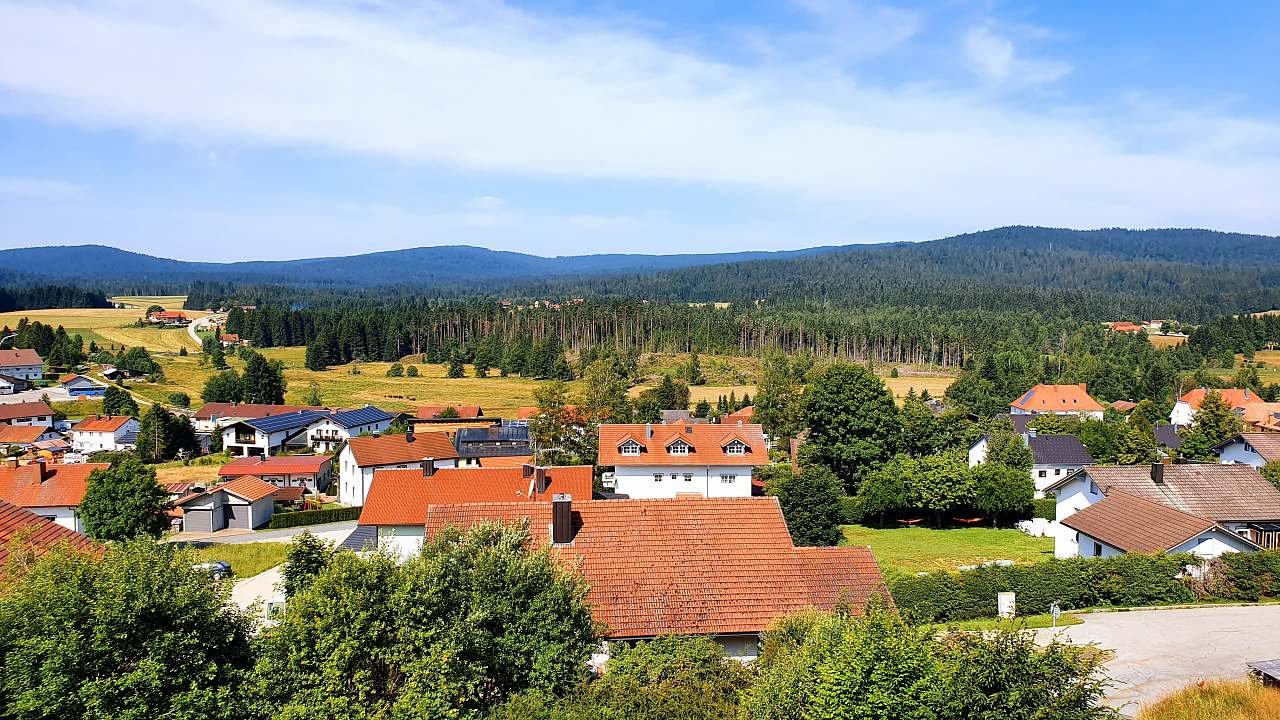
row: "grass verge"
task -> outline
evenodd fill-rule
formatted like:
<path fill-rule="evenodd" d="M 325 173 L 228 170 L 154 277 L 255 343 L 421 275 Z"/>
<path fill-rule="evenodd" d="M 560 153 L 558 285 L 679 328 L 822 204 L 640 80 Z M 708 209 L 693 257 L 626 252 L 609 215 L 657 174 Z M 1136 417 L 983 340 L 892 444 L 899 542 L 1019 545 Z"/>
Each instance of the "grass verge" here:
<path fill-rule="evenodd" d="M 289 543 L 273 542 L 257 542 L 253 543 L 219 544 L 192 549 L 197 562 L 221 560 L 230 563 L 234 575 L 239 579 L 244 579 L 261 573 L 284 562 Z"/>
<path fill-rule="evenodd" d="M 1257 682 L 1246 680 L 1221 680 L 1204 682 L 1189 686 L 1141 709 L 1137 715 L 1137 720 L 1280 720 L 1280 690 L 1264 687 Z"/>

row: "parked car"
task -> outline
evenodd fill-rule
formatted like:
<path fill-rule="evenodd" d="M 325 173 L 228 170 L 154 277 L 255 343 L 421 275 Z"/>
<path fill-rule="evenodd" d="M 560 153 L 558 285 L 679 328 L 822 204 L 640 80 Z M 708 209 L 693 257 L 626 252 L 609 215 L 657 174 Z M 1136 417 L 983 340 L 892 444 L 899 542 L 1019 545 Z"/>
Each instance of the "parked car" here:
<path fill-rule="evenodd" d="M 193 565 L 193 569 L 208 573 L 213 580 L 218 581 L 230 577 L 232 570 L 231 565 L 225 561 L 218 560 L 216 561 L 204 562 Z"/>

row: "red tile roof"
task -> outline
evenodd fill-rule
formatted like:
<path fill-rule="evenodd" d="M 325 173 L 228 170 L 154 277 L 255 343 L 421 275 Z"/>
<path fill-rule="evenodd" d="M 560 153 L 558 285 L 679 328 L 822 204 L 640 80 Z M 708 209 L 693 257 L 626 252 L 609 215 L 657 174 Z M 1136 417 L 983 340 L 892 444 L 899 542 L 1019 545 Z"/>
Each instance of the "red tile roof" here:
<path fill-rule="evenodd" d="M 35 350 L 31 349 L 11 349 L 9 350 L 0 350 L 0 368 L 27 366 L 38 366 L 43 364 L 43 360 Z"/>
<path fill-rule="evenodd" d="M 1144 326 L 1127 321 L 1121 321 L 1108 323 L 1111 330 L 1117 332 L 1138 332 L 1142 330 Z"/>
<path fill-rule="evenodd" d="M 201 420 L 211 420 L 215 417 L 222 418 L 230 417 L 252 419 L 256 419 L 306 410 L 315 411 L 327 411 L 325 407 L 239 403 L 218 403 L 205 403 L 195 414 L 195 418 Z"/>
<path fill-rule="evenodd" d="M 254 457 L 238 458 L 220 467 L 218 473 L 219 477 L 238 477 L 246 475 L 281 475 L 302 474 L 313 475 L 319 473 L 333 460 L 330 455 L 281 455 L 264 458 Z"/>
<path fill-rule="evenodd" d="M 1211 391 L 1217 392 L 1228 406 L 1232 408 L 1241 408 L 1253 404 L 1267 402 L 1255 392 L 1247 388 L 1224 388 Z M 1183 395 L 1178 401 L 1187 403 L 1193 410 L 1199 410 L 1203 400 L 1210 390 L 1205 388 L 1194 388 Z"/>
<path fill-rule="evenodd" d="M 573 502 L 576 533 L 571 544 L 553 549 L 553 553 L 581 571 L 590 588 L 588 599 L 596 619 L 608 626 L 608 638 L 650 637 L 672 633 L 709 634 L 761 633 L 782 615 L 808 608 L 830 609 L 843 601 L 858 611 L 877 593 L 889 601 L 888 591 L 871 551 L 866 547 L 794 548 L 776 498 L 737 498 L 729 499 L 623 500 Z M 543 502 L 435 505 L 428 509 L 427 532 L 432 537 L 449 524 L 466 528 L 478 522 L 528 520 L 535 543 L 548 544 L 552 504 Z"/>
<path fill-rule="evenodd" d="M 551 494 L 563 493 L 587 501 L 592 495 L 593 466 L 548 467 L 546 492 L 530 494 L 533 479 L 523 477 L 523 467 L 495 468 L 441 468 L 432 477 L 424 477 L 421 470 L 377 470 L 361 513 L 360 525 L 424 525 L 428 506 L 442 504 L 508 502 L 549 499 Z"/>
<path fill-rule="evenodd" d="M 455 459 L 459 457 L 452 441 L 445 432 L 414 432 L 414 442 L 408 442 L 406 434 L 371 436 L 361 436 L 349 439 L 348 443 L 357 464 L 362 467 L 389 465 L 419 462 L 429 457 L 437 459 Z"/>
<path fill-rule="evenodd" d="M 43 426 L 24 426 L 0 425 L 0 444 L 26 444 L 35 442 L 40 436 L 51 431 L 51 427 Z"/>
<path fill-rule="evenodd" d="M 754 406 L 747 406 L 721 417 L 721 424 L 730 424 L 739 421 L 744 423 L 748 423 L 754 418 Z"/>
<path fill-rule="evenodd" d="M 532 464 L 533 459 L 531 455 L 525 455 L 523 456 L 504 456 L 476 458 L 480 465 L 480 467 L 489 468 L 519 467 L 525 464 Z"/>
<path fill-rule="evenodd" d="M 307 488 L 303 486 L 290 486 L 288 487 L 277 487 L 274 492 L 276 501 L 287 503 L 301 501 L 307 492 Z"/>
<path fill-rule="evenodd" d="M 70 383 L 78 378 L 82 378 L 83 376 L 77 373 L 70 373 L 59 376 L 58 381 L 61 384 L 65 384 Z"/>
<path fill-rule="evenodd" d="M 73 531 L 6 501 L 0 499 L 0 565 L 4 565 L 9 557 L 12 544 L 16 541 L 23 551 L 30 552 L 37 556 L 43 554 L 60 543 L 64 543 L 73 548 L 91 551 L 100 547 L 85 535 Z"/>
<path fill-rule="evenodd" d="M 133 418 L 129 416 L 115 416 L 93 415 L 85 418 L 71 427 L 71 432 L 116 432 Z"/>
<path fill-rule="evenodd" d="M 1083 384 L 1066 385 L 1038 384 L 1012 403 L 1010 407 L 1033 412 L 1058 413 L 1083 412 L 1101 412 L 1105 409 L 1087 393 L 1087 386 Z"/>
<path fill-rule="evenodd" d="M 768 462 L 763 432 L 760 424 L 726 425 L 680 423 L 667 425 L 623 424 L 607 424 L 599 426 L 599 441 L 598 464 L 615 466 L 638 465 L 760 465 Z M 742 440 L 748 447 L 745 455 L 728 455 L 723 448 L 734 438 Z M 639 456 L 623 455 L 619 448 L 629 437 L 643 446 Z M 666 448 L 678 439 L 692 445 L 687 455 L 673 455 Z"/>
<path fill-rule="evenodd" d="M 53 416 L 53 411 L 48 404 L 42 401 L 25 402 L 0 404 L 0 421 L 6 421 L 41 416 Z"/>
<path fill-rule="evenodd" d="M 472 419 L 484 416 L 481 406 L 475 405 L 451 404 L 449 405 L 432 405 L 420 406 L 417 410 L 416 418 L 425 419 L 441 419 L 440 414 L 447 408 L 452 408 L 458 413 L 457 417 L 461 419 Z"/>
<path fill-rule="evenodd" d="M 77 508 L 86 492 L 88 476 L 95 470 L 110 468 L 109 463 L 85 463 L 81 464 L 50 464 L 45 467 L 49 476 L 41 482 L 39 464 L 31 464 L 14 468 L 0 468 L 0 498 L 23 508 L 68 506 Z"/>
<path fill-rule="evenodd" d="M 1218 526 L 1214 521 L 1188 513 L 1117 490 L 1112 490 L 1105 498 L 1067 517 L 1062 524 L 1125 552 L 1140 553 L 1157 553 L 1167 551 L 1208 530 Z"/>
<path fill-rule="evenodd" d="M 274 494 L 277 488 L 273 485 L 262 480 L 256 476 L 246 475 L 210 489 L 210 492 L 220 490 L 235 495 L 251 502 L 255 502 Z"/>
<path fill-rule="evenodd" d="M 167 319 L 185 319 L 185 313 L 178 311 L 169 311 L 165 310 L 151 313 L 148 317 L 150 318 Z"/>
<path fill-rule="evenodd" d="M 1129 412 L 1136 408 L 1137 404 L 1131 401 L 1121 400 L 1116 400 L 1109 404 L 1114 409 L 1120 412 L 1125 413 Z"/>

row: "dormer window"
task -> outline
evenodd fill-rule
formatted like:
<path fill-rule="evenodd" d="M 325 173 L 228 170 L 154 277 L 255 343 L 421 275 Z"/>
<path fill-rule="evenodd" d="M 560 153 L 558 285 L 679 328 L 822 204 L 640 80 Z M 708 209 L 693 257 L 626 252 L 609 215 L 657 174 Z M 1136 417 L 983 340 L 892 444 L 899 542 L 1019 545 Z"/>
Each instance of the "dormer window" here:
<path fill-rule="evenodd" d="M 633 440 L 628 440 L 620 446 L 620 451 L 623 456 L 640 456 L 643 447 L 637 442 Z"/>
<path fill-rule="evenodd" d="M 725 446 L 725 451 L 727 455 L 736 455 L 740 456 L 746 454 L 748 449 L 746 444 L 739 440 L 734 440 Z"/>
<path fill-rule="evenodd" d="M 691 450 L 691 446 L 687 443 L 681 440 L 673 443 L 668 446 L 668 451 L 671 455 L 680 456 L 687 456 Z"/>

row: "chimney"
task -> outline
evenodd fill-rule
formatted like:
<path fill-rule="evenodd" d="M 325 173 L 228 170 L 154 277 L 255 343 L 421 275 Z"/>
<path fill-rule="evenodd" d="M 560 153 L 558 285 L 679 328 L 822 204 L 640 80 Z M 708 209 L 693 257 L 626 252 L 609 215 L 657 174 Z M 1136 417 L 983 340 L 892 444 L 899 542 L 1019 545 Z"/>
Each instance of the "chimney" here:
<path fill-rule="evenodd" d="M 405 439 L 406 443 L 412 443 L 415 441 L 414 428 L 413 422 L 406 425 Z"/>
<path fill-rule="evenodd" d="M 568 494 L 555 494 L 552 499 L 552 517 L 551 538 L 553 545 L 569 545 L 573 539 L 572 516 L 572 497 Z"/>
<path fill-rule="evenodd" d="M 1154 484 L 1160 485 L 1164 485 L 1164 464 L 1157 462 L 1151 464 L 1151 478 Z"/>
<path fill-rule="evenodd" d="M 423 459 L 422 473 L 424 478 L 433 476 L 436 470 L 434 462 L 434 457 L 428 457 Z"/>
<path fill-rule="evenodd" d="M 51 477 L 53 473 L 46 462 L 45 458 L 41 458 L 37 460 L 36 465 L 38 469 L 39 480 L 42 484 Z"/>
<path fill-rule="evenodd" d="M 534 465 L 528 463 L 524 463 L 521 467 L 522 474 L 522 478 L 527 479 L 531 478 L 534 473 Z"/>
<path fill-rule="evenodd" d="M 533 477 L 532 486 L 536 494 L 541 494 L 546 492 L 548 485 L 548 480 L 547 469 L 544 467 L 536 467 L 533 472 Z"/>
<path fill-rule="evenodd" d="M 653 427 L 651 423 L 646 423 L 646 439 L 652 439 L 653 435 Z"/>

